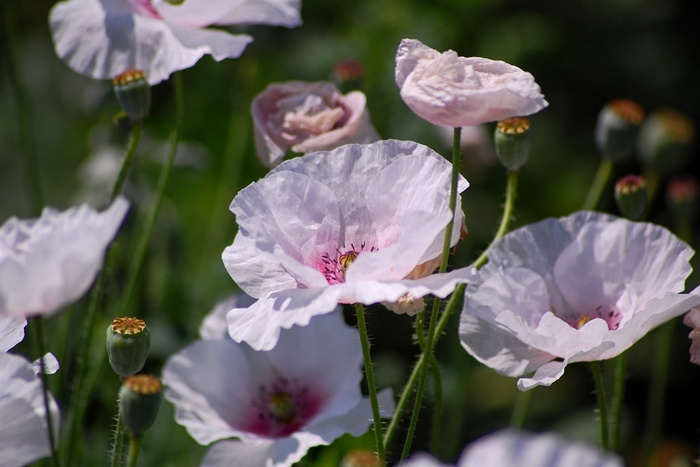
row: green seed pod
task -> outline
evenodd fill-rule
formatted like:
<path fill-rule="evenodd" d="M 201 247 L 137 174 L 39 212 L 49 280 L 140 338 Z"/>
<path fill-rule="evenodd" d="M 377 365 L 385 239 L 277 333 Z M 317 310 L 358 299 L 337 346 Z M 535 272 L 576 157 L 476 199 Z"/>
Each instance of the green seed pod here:
<path fill-rule="evenodd" d="M 629 175 L 620 179 L 615 186 L 615 198 L 618 208 L 623 216 L 632 220 L 637 220 L 641 219 L 647 209 L 648 203 L 648 196 L 645 178 L 633 175 Z"/>
<path fill-rule="evenodd" d="M 136 375 L 125 378 L 119 392 L 119 404 L 120 414 L 124 425 L 134 437 L 140 436 L 154 423 L 162 398 L 162 384 L 159 378 L 149 375 Z"/>
<path fill-rule="evenodd" d="M 510 171 L 517 171 L 525 164 L 528 158 L 531 146 L 532 138 L 530 130 L 530 123 L 528 119 L 516 117 L 517 118 L 511 118 L 498 122 L 495 133 L 495 145 L 498 158 L 502 164 Z"/>
<path fill-rule="evenodd" d="M 148 114 L 151 106 L 151 87 L 147 80 L 144 72 L 140 70 L 128 70 L 113 78 L 113 87 L 118 101 L 124 112 L 133 122 L 138 123 L 142 122 Z"/>
<path fill-rule="evenodd" d="M 695 134 L 695 127 L 692 121 L 682 113 L 669 109 L 662 109 L 649 116 L 640 130 L 638 141 L 638 150 L 642 163 L 650 170 L 656 171 L 662 178 L 679 172 L 688 160 Z"/>
<path fill-rule="evenodd" d="M 635 102 L 625 99 L 615 99 L 602 108 L 599 114 L 595 131 L 595 140 L 598 147 L 603 156 L 609 158 L 616 163 L 624 162 L 632 155 L 640 128 L 645 116 L 644 110 Z"/>
<path fill-rule="evenodd" d="M 140 371 L 144 366 L 150 346 L 150 333 L 144 321 L 137 318 L 127 317 L 117 318 L 108 326 L 106 333 L 106 343 L 109 362 L 115 372 L 119 375 L 123 377 L 132 375 Z"/>
<path fill-rule="evenodd" d="M 698 195 L 700 192 L 700 187 L 695 179 L 688 177 L 677 177 L 670 179 L 666 189 L 666 202 L 675 218 L 683 222 L 692 222 L 696 219 L 698 212 Z"/>

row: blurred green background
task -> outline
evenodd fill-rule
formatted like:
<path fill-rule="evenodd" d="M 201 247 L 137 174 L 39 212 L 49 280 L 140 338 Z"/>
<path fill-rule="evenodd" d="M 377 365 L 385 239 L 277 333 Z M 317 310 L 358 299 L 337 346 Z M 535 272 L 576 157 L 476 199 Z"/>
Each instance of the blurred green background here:
<path fill-rule="evenodd" d="M 303 0 L 303 26 L 293 29 L 258 26 L 234 28 L 256 38 L 240 59 L 216 63 L 208 56 L 182 74 L 185 97 L 185 122 L 180 153 L 173 170 L 132 313 L 147 320 L 155 341 L 147 370 L 158 374 L 165 358 L 196 338 L 200 321 L 217 301 L 238 290 L 223 267 L 219 256 L 235 235 L 235 218 L 227 209 L 238 189 L 266 174 L 254 154 L 249 108 L 252 98 L 270 83 L 292 80 L 329 80 L 339 60 L 356 60 L 364 67 L 363 89 L 373 123 L 383 137 L 419 141 L 447 156 L 451 144 L 435 128 L 412 113 L 402 102 L 393 78 L 395 52 L 401 38 L 415 38 L 436 49 L 504 60 L 534 74 L 550 106 L 531 118 L 535 141 L 530 161 L 522 170 L 514 227 L 552 216 L 564 216 L 580 208 L 600 159 L 592 137 L 598 111 L 610 99 L 623 97 L 635 100 L 649 112 L 668 106 L 700 122 L 700 27 L 700 5 L 696 0 L 522 1 L 494 0 Z M 1 0 L 0 49 L 0 218 L 34 216 L 26 187 L 27 161 L 37 158 L 43 203 L 63 209 L 86 200 L 97 205 L 104 204 L 110 186 L 100 181 L 96 156 L 123 153 L 129 134 L 129 124 L 111 120 L 119 109 L 109 82 L 94 81 L 72 72 L 55 56 L 47 24 L 52 1 Z M 440 458 L 453 462 L 465 444 L 479 436 L 507 425 L 517 393 L 515 382 L 475 363 L 458 345 L 455 323 L 437 347 L 444 378 L 445 407 Z M 148 208 L 173 124 L 174 100 L 170 81 L 153 87 L 153 105 L 126 192 L 134 206 L 113 250 L 104 324 L 111 316 L 138 232 L 139 218 Z M 525 427 L 535 430 L 555 429 L 572 438 L 598 439 L 592 380 L 586 365 L 569 366 L 565 376 L 551 388 L 537 388 Z M 463 174 L 473 184 L 462 197 L 470 235 L 460 246 L 453 264 L 467 265 L 487 246 L 499 219 L 506 177 L 487 144 L 464 154 Z M 695 396 L 700 370 L 688 363 L 688 329 L 676 322 L 663 438 L 694 455 L 700 426 L 700 404 Z M 399 389 L 415 356 L 411 319 L 372 308 L 369 319 L 380 384 Z M 626 411 L 625 450 L 630 464 L 643 447 L 641 439 L 655 341 L 653 332 L 631 351 Z M 204 451 L 173 421 L 171 405 L 165 402 L 156 426 L 146 435 L 141 465 L 196 466 Z M 84 465 L 103 465 L 119 381 L 104 365 L 87 415 Z M 63 404 L 67 401 L 73 367 L 70 358 L 85 300 L 49 321 L 53 350 L 64 365 L 51 386 Z M 371 437 L 359 439 L 343 438 L 330 449 L 313 449 L 304 465 L 337 465 L 339 457 L 352 447 L 371 447 Z M 426 449 L 429 436 L 431 396 L 427 398 L 415 449 Z M 650 218 L 671 227 L 661 195 Z M 694 153 L 683 174 L 697 174 L 700 167 Z M 616 171 L 616 176 L 641 171 L 635 162 Z M 611 188 L 601 207 L 615 213 Z M 699 282 L 693 275 L 688 288 Z"/>

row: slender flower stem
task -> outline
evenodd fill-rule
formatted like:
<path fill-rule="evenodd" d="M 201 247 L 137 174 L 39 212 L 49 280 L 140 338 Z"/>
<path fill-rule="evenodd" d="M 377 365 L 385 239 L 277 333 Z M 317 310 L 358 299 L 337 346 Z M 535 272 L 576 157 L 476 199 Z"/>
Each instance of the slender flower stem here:
<path fill-rule="evenodd" d="M 442 383 L 441 371 L 435 356 L 433 353 L 430 365 L 432 372 L 432 377 L 434 384 L 434 412 L 431 439 L 431 452 L 437 455 L 440 448 L 443 412 Z"/>
<path fill-rule="evenodd" d="M 46 343 L 43 328 L 43 319 L 41 316 L 32 318 L 35 334 L 34 340 L 39 358 L 41 373 L 43 400 L 46 413 L 47 431 L 47 435 L 49 439 L 49 444 L 51 451 L 51 465 L 58 467 L 60 466 L 56 448 L 54 429 L 50 404 L 47 375 L 45 369 L 44 356 L 46 352 Z"/>
<path fill-rule="evenodd" d="M 370 350 L 369 339 L 367 331 L 364 309 L 362 304 L 356 303 L 355 306 L 358 328 L 360 333 L 360 337 L 368 389 L 373 416 L 375 438 L 377 454 L 379 458 L 381 467 L 385 465 L 385 450 L 382 441 L 382 433 L 381 418 L 377 394 L 377 390 Z"/>
<path fill-rule="evenodd" d="M 134 467 L 137 465 L 138 457 L 140 452 L 141 444 L 143 436 L 134 436 L 130 436 L 130 441 L 129 454 L 127 466 L 130 467 Z"/>
<path fill-rule="evenodd" d="M 669 361 L 675 325 L 675 319 L 661 326 L 655 336 L 655 350 L 651 373 L 650 386 L 646 409 L 647 417 L 644 439 L 644 462 L 648 462 L 659 443 L 661 433 L 669 370 Z"/>
<path fill-rule="evenodd" d="M 174 162 L 184 117 L 183 89 L 181 77 L 176 72 L 172 79 L 175 91 L 176 108 L 175 125 L 170 137 L 169 153 L 166 160 L 161 169 L 157 183 L 156 194 L 146 221 L 138 240 L 133 259 L 128 272 L 125 290 L 118 315 L 122 316 L 126 314 L 134 294 L 153 231 L 162 203 L 170 172 Z"/>
<path fill-rule="evenodd" d="M 121 412 L 118 408 L 117 425 L 114 432 L 114 446 L 111 455 L 112 458 L 110 463 L 111 467 L 121 467 L 122 463 L 123 444 L 124 442 L 125 432 Z"/>
<path fill-rule="evenodd" d="M 600 422 L 601 449 L 605 450 L 609 450 L 608 418 L 607 402 L 605 392 L 601 367 L 600 362 L 596 361 L 591 362 L 591 367 L 594 379 L 598 403 Z"/>
<path fill-rule="evenodd" d="M 583 210 L 595 210 L 597 207 L 608 183 L 611 175 L 612 174 L 613 164 L 612 160 L 608 157 L 604 156 L 602 159 L 590 189 L 583 206 Z"/>
<path fill-rule="evenodd" d="M 510 422 L 510 426 L 516 428 L 522 428 L 528 413 L 536 387 L 527 391 L 522 391 L 518 393 Z"/>
<path fill-rule="evenodd" d="M 624 404 L 625 379 L 627 364 L 627 352 L 624 352 L 615 358 L 615 365 L 614 388 L 611 415 L 610 444 L 610 449 L 616 453 L 619 449 L 620 431 L 621 427 L 622 409 Z"/>
<path fill-rule="evenodd" d="M 115 181 L 110 197 L 110 203 L 120 194 L 124 183 L 132 165 L 135 153 L 139 143 L 143 127 L 142 122 L 134 122 L 132 125 L 132 131 L 129 143 L 117 178 Z"/>
<path fill-rule="evenodd" d="M 513 216 L 519 171 L 514 171 L 512 172 L 508 172 L 508 176 L 505 205 L 499 227 L 493 239 L 489 245 L 481 254 L 474 263 L 474 266 L 479 269 L 488 261 L 488 252 L 493 245 L 504 236 L 508 229 Z"/>

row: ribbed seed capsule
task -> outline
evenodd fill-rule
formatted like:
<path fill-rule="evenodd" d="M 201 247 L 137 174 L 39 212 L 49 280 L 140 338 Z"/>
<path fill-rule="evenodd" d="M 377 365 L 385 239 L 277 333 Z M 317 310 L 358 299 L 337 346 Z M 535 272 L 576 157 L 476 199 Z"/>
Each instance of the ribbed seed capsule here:
<path fill-rule="evenodd" d="M 142 435 L 154 423 L 162 398 L 162 384 L 159 378 L 149 375 L 134 375 L 124 379 L 119 392 L 119 402 L 120 414 L 124 425 L 129 431 L 131 435 L 137 437 Z"/>
<path fill-rule="evenodd" d="M 517 171 L 525 164 L 528 158 L 531 146 L 532 139 L 529 120 L 525 118 L 515 117 L 498 122 L 495 133 L 495 143 L 497 155 L 501 163 L 510 171 Z"/>
<path fill-rule="evenodd" d="M 641 106 L 630 100 L 624 99 L 617 99 L 610 102 L 600 110 L 595 131 L 595 138 L 599 151 L 606 157 L 617 163 L 623 162 L 631 156 L 635 147 L 640 127 L 645 117 L 645 113 Z"/>
<path fill-rule="evenodd" d="M 632 220 L 640 220 L 648 208 L 648 196 L 645 178 L 633 175 L 629 175 L 620 179 L 615 186 L 615 198 L 618 208 L 623 216 Z"/>
<path fill-rule="evenodd" d="M 112 368 L 118 375 L 123 377 L 135 374 L 143 368 L 147 357 L 150 346 L 150 332 L 144 321 L 140 319 L 132 317 L 115 318 L 106 330 L 106 343 L 109 361 Z"/>
<path fill-rule="evenodd" d="M 142 70 L 129 69 L 113 78 L 113 87 L 117 98 L 124 113 L 134 122 L 138 123 L 143 121 L 150 111 L 151 101 L 151 89 L 145 74 Z"/>

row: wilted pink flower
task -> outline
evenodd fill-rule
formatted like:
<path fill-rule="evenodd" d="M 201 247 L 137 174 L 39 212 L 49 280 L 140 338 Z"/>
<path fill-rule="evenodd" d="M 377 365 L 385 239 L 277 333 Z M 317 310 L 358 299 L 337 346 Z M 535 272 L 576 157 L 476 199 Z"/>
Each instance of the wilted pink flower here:
<path fill-rule="evenodd" d="M 318 152 L 284 162 L 261 180 L 242 189 L 230 205 L 239 225 L 239 231 L 232 245 L 224 250 L 223 261 L 229 273 L 243 291 L 260 300 L 248 308 L 233 309 L 228 315 L 229 333 L 236 342 L 245 341 L 254 348 L 266 350 L 275 346 L 281 329 L 307 324 L 312 316 L 330 312 L 339 304 L 399 302 L 393 310 L 411 313 L 418 311 L 416 300 L 430 293 L 445 298 L 458 284 L 472 279 L 472 268 L 459 269 L 443 274 L 431 274 L 439 264 L 446 227 L 452 216 L 449 201 L 452 168 L 448 162 L 428 148 L 413 142 L 390 140 L 366 145 L 347 145 L 330 152 Z M 461 209 L 457 209 L 451 245 L 459 240 L 463 216 Z M 468 182 L 460 176 L 458 192 L 467 188 Z"/>
<path fill-rule="evenodd" d="M 40 315 L 51 315 L 80 298 L 91 285 L 102 265 L 105 250 L 116 234 L 128 209 L 128 202 L 120 196 L 105 212 L 97 212 L 86 204 L 61 212 L 46 207 L 40 218 L 28 220 L 11 218 L 0 226 L 0 312 L 20 317 L 28 317 Z"/>
<path fill-rule="evenodd" d="M 518 388 L 524 390 L 540 385 L 550 385 L 561 377 L 568 363 L 606 360 L 621 354 L 652 329 L 700 304 L 699 289 L 684 295 L 685 281 L 692 269 L 689 263 L 694 251 L 665 228 L 647 223 L 638 223 L 593 212 L 580 212 L 561 219 L 550 219 L 515 230 L 504 237 L 489 250 L 489 263 L 479 272 L 484 282 L 467 289 L 459 330 L 462 346 L 478 360 L 502 374 L 519 378 Z"/>
<path fill-rule="evenodd" d="M 344 323 L 341 311 L 314 318 L 309 325 L 283 331 L 277 347 L 267 352 L 254 351 L 248 345 L 235 343 L 229 339 L 209 339 L 197 341 L 170 358 L 164 367 L 163 380 L 168 387 L 165 397 L 175 405 L 177 422 L 184 426 L 195 440 L 203 445 L 222 440 L 210 448 L 202 464 L 206 466 L 275 467 L 290 466 L 301 459 L 310 447 L 328 444 L 345 433 L 358 436 L 366 432 L 373 419 L 369 400 L 362 396 L 360 385 L 363 378 L 359 332 Z M 389 390 L 380 394 L 382 416 L 390 416 L 395 407 Z"/>
<path fill-rule="evenodd" d="M 252 104 L 252 112 L 255 129 L 255 141 L 258 158 L 268 168 L 278 165 L 289 148 L 298 153 L 305 153 L 322 150 L 330 150 L 342 145 L 352 143 L 368 143 L 378 141 L 379 137 L 370 120 L 366 107 L 366 98 L 362 92 L 354 91 L 346 95 L 341 94 L 334 84 L 327 82 L 296 82 L 270 84 L 264 91 L 256 96 Z"/>
<path fill-rule="evenodd" d="M 50 24 L 57 55 L 77 72 L 96 79 L 111 79 L 128 69 L 143 69 L 150 84 L 156 84 L 166 79 L 175 71 L 191 67 L 203 56 L 209 54 L 216 60 L 239 57 L 252 38 L 247 35 L 233 35 L 221 30 L 205 27 L 245 23 L 278 25 L 292 27 L 301 24 L 299 16 L 300 0 L 185 0 L 69 0 L 58 3 L 50 12 Z"/>
<path fill-rule="evenodd" d="M 403 100 L 417 115 L 434 124 L 452 127 L 463 127 L 536 113 L 548 105 L 532 75 L 505 62 L 476 57 L 465 58 L 452 51 L 441 53 L 413 39 L 403 39 L 397 51 L 395 77 Z"/>

